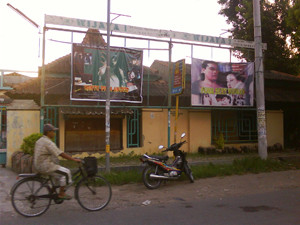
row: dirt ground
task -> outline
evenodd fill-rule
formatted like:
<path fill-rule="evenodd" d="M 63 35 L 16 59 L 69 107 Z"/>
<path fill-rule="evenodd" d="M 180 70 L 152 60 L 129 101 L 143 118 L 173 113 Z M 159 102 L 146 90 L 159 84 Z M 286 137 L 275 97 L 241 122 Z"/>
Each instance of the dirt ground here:
<path fill-rule="evenodd" d="M 300 187 L 300 170 L 292 170 L 290 171 L 276 172 L 256 174 L 238 175 L 223 177 L 200 179 L 196 180 L 194 184 L 187 181 L 170 181 L 161 185 L 161 187 L 155 190 L 149 190 L 142 184 L 130 184 L 119 186 L 114 186 L 112 200 L 106 209 L 112 209 L 134 206 L 138 205 L 145 206 L 149 204 L 155 204 L 162 205 L 169 202 L 179 201 L 198 200 L 210 198 L 217 198 L 221 199 L 227 196 L 241 196 L 247 194 L 263 193 L 270 192 L 282 189 L 286 189 Z"/>
<path fill-rule="evenodd" d="M 201 200 L 209 198 L 216 198 L 221 199 L 227 196 L 240 196 L 248 194 L 265 193 L 283 189 L 287 189 L 300 187 L 300 170 L 289 170 L 291 171 L 276 172 L 256 174 L 238 175 L 223 177 L 200 179 L 196 180 L 195 183 L 191 183 L 187 180 L 183 181 L 169 181 L 161 185 L 161 187 L 155 190 L 149 190 L 142 183 L 136 184 L 128 184 L 120 186 L 112 186 L 112 198 L 109 204 L 104 210 L 127 208 L 133 206 L 147 207 L 147 205 L 151 205 L 164 206 L 164 204 L 178 201 Z M 7 215 L 17 216 L 11 205 L 9 192 L 12 185 L 16 182 L 15 173 L 7 169 L 0 169 L 0 216 Z M 60 205 L 52 205 L 50 209 L 57 213 L 62 207 L 69 210 L 78 210 L 85 211 L 78 204 L 74 197 L 71 201 L 67 201 Z M 72 195 L 74 190 L 72 188 L 67 192 Z"/>

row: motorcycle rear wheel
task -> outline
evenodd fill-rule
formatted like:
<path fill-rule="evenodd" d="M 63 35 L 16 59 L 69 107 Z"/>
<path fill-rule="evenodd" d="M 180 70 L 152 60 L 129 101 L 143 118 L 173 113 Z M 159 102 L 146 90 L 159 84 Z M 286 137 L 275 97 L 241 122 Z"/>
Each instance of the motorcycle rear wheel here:
<path fill-rule="evenodd" d="M 162 171 L 160 169 L 153 166 L 146 166 L 143 171 L 143 172 L 142 176 L 144 185 L 149 189 L 157 189 L 160 185 L 162 181 L 161 179 L 153 178 L 150 177 L 150 174 L 161 175 L 162 175 Z"/>
<path fill-rule="evenodd" d="M 184 171 L 187 176 L 192 184 L 193 182 L 194 184 L 194 179 L 191 168 L 190 168 L 188 164 L 184 164 Z"/>

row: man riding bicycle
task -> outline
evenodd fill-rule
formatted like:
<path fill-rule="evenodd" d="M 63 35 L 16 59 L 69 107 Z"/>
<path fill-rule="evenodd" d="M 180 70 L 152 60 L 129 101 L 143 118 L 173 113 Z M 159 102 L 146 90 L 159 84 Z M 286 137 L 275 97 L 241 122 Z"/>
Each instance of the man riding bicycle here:
<path fill-rule="evenodd" d="M 47 175 L 51 175 L 54 179 L 55 184 L 59 183 L 60 191 L 58 197 L 62 199 L 69 200 L 73 198 L 65 193 L 65 186 L 72 183 L 72 179 L 70 170 L 66 168 L 59 165 L 59 161 L 58 156 L 60 156 L 65 159 L 77 162 L 81 162 L 81 159 L 76 159 L 67 154 L 60 150 L 52 140 L 55 136 L 55 131 L 59 129 L 55 127 L 51 124 L 45 124 L 43 130 L 43 136 L 36 142 L 34 152 L 34 166 L 38 173 Z"/>

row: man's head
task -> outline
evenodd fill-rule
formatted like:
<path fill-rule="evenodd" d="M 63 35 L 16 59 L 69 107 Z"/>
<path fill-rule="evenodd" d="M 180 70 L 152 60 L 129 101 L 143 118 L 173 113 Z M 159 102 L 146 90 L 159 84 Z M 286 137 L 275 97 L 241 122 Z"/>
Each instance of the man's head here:
<path fill-rule="evenodd" d="M 229 95 L 225 95 L 220 94 L 216 95 L 216 99 L 220 106 L 221 105 L 230 105 L 231 101 L 231 97 Z"/>
<path fill-rule="evenodd" d="M 216 82 L 218 77 L 218 74 L 219 72 L 217 63 L 212 61 L 204 61 L 202 65 L 202 68 L 201 73 L 205 74 L 204 75 L 204 80 L 208 80 L 212 82 Z"/>
<path fill-rule="evenodd" d="M 55 127 L 51 124 L 45 124 L 43 130 L 43 134 L 49 137 L 49 138 L 53 138 L 55 135 L 55 131 L 59 129 Z"/>

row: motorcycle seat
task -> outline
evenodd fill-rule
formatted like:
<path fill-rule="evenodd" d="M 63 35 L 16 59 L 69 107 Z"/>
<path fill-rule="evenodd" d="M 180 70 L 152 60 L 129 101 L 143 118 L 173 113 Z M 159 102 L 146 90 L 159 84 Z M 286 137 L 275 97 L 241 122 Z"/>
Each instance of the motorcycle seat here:
<path fill-rule="evenodd" d="M 167 156 L 156 156 L 155 155 L 151 156 L 151 157 L 161 161 L 167 161 L 169 158 L 169 156 L 165 155 Z"/>

